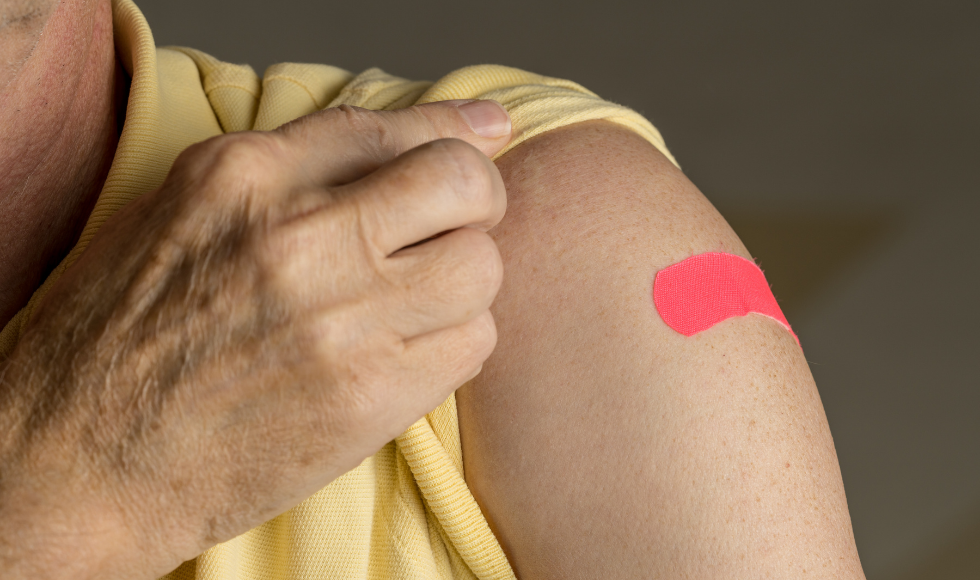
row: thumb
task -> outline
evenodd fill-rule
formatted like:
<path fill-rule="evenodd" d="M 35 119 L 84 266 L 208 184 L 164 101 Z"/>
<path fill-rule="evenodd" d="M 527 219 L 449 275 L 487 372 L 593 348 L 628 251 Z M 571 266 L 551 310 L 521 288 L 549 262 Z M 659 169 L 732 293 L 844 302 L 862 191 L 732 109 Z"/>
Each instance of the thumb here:
<path fill-rule="evenodd" d="M 466 99 L 435 102 L 417 106 L 418 110 L 429 119 L 434 126 L 445 125 L 444 129 L 456 132 L 442 136 L 462 139 L 481 150 L 486 156 L 491 157 L 503 148 L 510 140 L 512 127 L 509 115 L 505 108 L 494 100 L 476 100 Z M 469 129 L 459 126 L 458 118 L 463 120 Z M 452 114 L 449 108 L 456 109 L 456 115 Z"/>
<path fill-rule="evenodd" d="M 285 139 L 285 144 L 300 165 L 305 178 L 320 186 L 332 186 L 351 182 L 364 176 L 405 152 L 427 142 L 447 138 L 461 139 L 472 145 L 489 157 L 501 150 L 510 141 L 511 123 L 508 113 L 499 103 L 489 100 L 455 100 L 429 103 L 392 111 L 376 111 L 345 105 L 320 111 L 284 125 L 277 130 Z"/>

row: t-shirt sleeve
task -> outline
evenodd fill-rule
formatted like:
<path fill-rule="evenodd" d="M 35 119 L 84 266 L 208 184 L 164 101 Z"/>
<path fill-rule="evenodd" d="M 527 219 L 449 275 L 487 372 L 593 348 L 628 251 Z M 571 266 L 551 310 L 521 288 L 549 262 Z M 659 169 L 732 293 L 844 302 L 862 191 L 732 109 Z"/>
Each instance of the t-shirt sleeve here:
<path fill-rule="evenodd" d="M 458 99 L 491 99 L 499 102 L 510 112 L 513 128 L 512 141 L 494 157 L 499 157 L 528 139 L 547 131 L 578 122 L 603 119 L 619 124 L 635 132 L 647 140 L 676 165 L 676 161 L 668 150 L 660 133 L 645 117 L 627 107 L 607 101 L 575 82 L 545 76 L 502 65 L 475 65 L 456 70 L 433 83 L 410 81 L 390 75 L 377 68 L 370 69 L 351 79 L 328 106 L 337 106 L 344 104 L 372 109 L 394 109 L 436 101 Z"/>

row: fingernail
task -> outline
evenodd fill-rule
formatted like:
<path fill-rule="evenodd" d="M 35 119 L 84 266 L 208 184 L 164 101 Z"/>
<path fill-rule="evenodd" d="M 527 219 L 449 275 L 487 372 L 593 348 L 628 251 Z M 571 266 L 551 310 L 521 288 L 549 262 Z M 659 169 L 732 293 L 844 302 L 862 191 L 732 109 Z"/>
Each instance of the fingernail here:
<path fill-rule="evenodd" d="M 493 100 L 479 100 L 458 106 L 458 110 L 471 128 L 479 135 L 486 138 L 496 138 L 511 134 L 511 123 L 509 115 L 502 105 Z"/>

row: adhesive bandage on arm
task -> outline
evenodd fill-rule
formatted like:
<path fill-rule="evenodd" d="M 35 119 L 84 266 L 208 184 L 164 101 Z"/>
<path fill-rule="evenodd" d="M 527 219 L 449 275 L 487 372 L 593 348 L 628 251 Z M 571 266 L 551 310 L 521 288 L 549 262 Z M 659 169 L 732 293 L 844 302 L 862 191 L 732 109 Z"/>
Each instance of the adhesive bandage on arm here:
<path fill-rule="evenodd" d="M 666 324 L 683 336 L 691 336 L 708 329 L 728 318 L 756 313 L 772 318 L 789 330 L 799 345 L 799 340 L 783 314 L 760 268 L 753 261 L 731 254 L 714 252 L 695 255 L 658 272 L 655 279 L 653 294 L 656 309 Z"/>

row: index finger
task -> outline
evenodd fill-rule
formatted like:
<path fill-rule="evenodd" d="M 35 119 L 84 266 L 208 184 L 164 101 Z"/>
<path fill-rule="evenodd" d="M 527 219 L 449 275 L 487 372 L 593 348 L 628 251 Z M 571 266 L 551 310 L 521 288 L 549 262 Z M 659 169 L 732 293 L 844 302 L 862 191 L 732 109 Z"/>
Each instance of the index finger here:
<path fill-rule="evenodd" d="M 472 145 L 489 157 L 501 150 L 510 140 L 512 125 L 507 111 L 498 102 L 486 100 L 458 100 L 430 103 L 393 111 L 375 111 L 344 105 L 323 110 L 280 127 L 277 131 L 285 135 L 287 144 L 298 160 L 302 176 L 309 184 L 324 187 L 350 183 L 370 173 L 401 154 L 422 144 L 445 138 L 461 139 Z"/>

